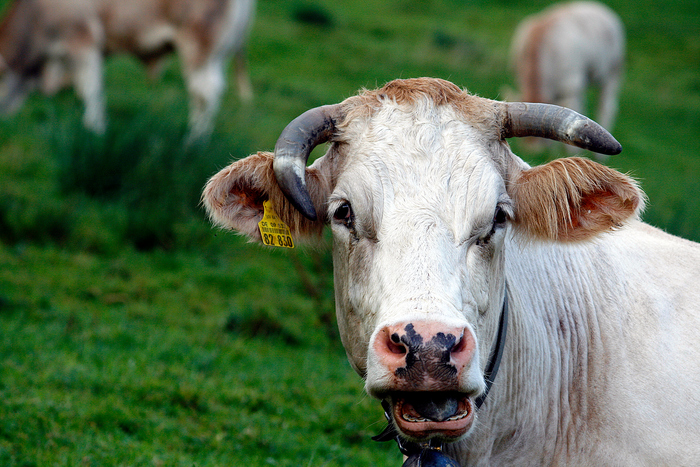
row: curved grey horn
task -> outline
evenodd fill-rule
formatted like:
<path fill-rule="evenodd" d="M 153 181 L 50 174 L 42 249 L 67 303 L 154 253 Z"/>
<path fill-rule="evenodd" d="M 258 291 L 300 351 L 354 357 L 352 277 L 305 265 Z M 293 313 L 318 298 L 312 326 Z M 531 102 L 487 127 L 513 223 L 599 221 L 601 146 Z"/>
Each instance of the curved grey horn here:
<path fill-rule="evenodd" d="M 515 102 L 517 103 L 500 103 L 503 107 L 502 118 L 502 136 L 506 138 L 515 137 L 534 136 L 546 138 L 558 141 L 602 154 L 613 155 L 621 152 L 622 146 L 608 131 L 592 120 L 570 109 L 550 104 Z"/>
<path fill-rule="evenodd" d="M 291 204 L 306 217 L 312 220 L 317 220 L 317 215 L 305 184 L 305 172 L 307 160 L 314 147 L 329 140 L 335 130 L 335 123 L 339 116 L 339 104 L 323 106 L 308 110 L 290 122 L 282 132 L 275 145 L 273 167 L 276 179 L 282 191 Z"/>

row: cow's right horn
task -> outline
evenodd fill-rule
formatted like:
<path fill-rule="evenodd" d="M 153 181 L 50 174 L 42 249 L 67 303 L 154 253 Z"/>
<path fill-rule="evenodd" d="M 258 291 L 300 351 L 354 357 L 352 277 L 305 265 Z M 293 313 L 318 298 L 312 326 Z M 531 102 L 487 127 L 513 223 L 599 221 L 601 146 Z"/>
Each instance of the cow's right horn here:
<path fill-rule="evenodd" d="M 502 120 L 501 125 L 503 138 L 533 136 L 546 138 L 558 141 L 602 154 L 613 155 L 621 152 L 622 146 L 607 130 L 592 120 L 570 109 L 550 104 L 514 102 L 516 103 L 500 103 Z"/>
<path fill-rule="evenodd" d="M 306 217 L 312 220 L 317 220 L 317 215 L 305 183 L 305 171 L 308 158 L 314 147 L 329 140 L 335 131 L 335 126 L 340 114 L 338 104 L 318 107 L 305 112 L 290 122 L 282 132 L 275 145 L 273 167 L 276 179 L 282 191 L 291 204 Z"/>

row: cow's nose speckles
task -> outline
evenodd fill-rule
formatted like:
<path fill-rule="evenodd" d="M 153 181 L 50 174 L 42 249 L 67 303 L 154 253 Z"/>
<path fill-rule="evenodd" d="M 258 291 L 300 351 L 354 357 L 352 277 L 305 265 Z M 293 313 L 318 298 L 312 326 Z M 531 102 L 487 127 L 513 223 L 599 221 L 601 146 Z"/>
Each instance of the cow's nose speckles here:
<path fill-rule="evenodd" d="M 450 327 L 436 322 L 410 322 L 385 327 L 377 334 L 373 347 L 381 363 L 399 379 L 409 386 L 420 385 L 429 380 L 450 386 L 455 385 L 462 371 L 470 362 L 476 347 L 475 341 L 469 329 Z"/>

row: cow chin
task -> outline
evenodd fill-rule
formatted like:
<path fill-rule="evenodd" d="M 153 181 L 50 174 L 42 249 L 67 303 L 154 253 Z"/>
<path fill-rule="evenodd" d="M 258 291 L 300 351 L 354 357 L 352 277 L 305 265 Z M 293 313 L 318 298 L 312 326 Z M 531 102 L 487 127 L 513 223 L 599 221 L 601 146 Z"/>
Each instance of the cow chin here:
<path fill-rule="evenodd" d="M 456 441 L 466 436 L 473 424 L 475 417 L 475 407 L 474 398 L 460 392 L 399 392 L 391 395 L 387 399 L 391 407 L 394 422 L 396 427 L 405 438 L 414 441 L 423 441 L 433 438 L 438 438 L 445 441 Z"/>

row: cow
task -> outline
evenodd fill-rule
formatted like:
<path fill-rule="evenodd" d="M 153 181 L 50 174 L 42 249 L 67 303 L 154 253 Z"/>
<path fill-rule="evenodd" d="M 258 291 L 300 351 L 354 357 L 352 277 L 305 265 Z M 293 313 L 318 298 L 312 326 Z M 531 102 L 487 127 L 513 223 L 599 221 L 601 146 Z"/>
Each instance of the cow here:
<path fill-rule="evenodd" d="M 118 0 L 15 0 L 0 25 L 0 69 L 3 91 L 0 95 L 0 111 L 8 115 L 19 108 L 28 92 L 37 87 L 49 95 L 71 84 L 85 105 L 83 120 L 85 127 L 101 135 L 106 129 L 105 102 L 103 87 L 103 61 L 105 56 L 115 53 L 131 54 L 144 62 L 153 76 L 158 72 L 164 56 L 174 50 L 178 54 L 190 101 L 189 138 L 193 140 L 205 137 L 212 131 L 213 123 L 226 82 L 225 71 L 227 61 L 233 56 L 239 90 L 242 100 L 251 100 L 252 94 L 245 57 L 245 45 L 254 14 L 256 0 Z"/>
<path fill-rule="evenodd" d="M 425 446 L 444 443 L 443 453 L 467 466 L 508 465 L 700 465 L 700 391 L 700 244 L 678 238 L 640 221 L 646 197 L 634 178 L 582 156 L 561 158 L 533 168 L 511 151 L 507 138 L 533 136 L 549 138 L 605 154 L 618 154 L 622 147 L 605 129 L 575 111 L 550 104 L 505 103 L 474 96 L 452 83 L 431 77 L 391 81 L 377 90 L 365 90 L 337 104 L 311 109 L 292 121 L 279 136 L 274 153 L 262 151 L 232 163 L 209 179 L 201 197 L 212 222 L 260 242 L 259 222 L 269 205 L 296 239 L 316 238 L 327 225 L 331 230 L 336 311 L 340 337 L 352 367 L 364 380 L 367 393 L 382 402 L 399 441 Z M 323 142 L 329 143 L 326 153 L 306 168 L 309 151 Z M 498 372 L 485 371 L 500 351 Z M 502 335 L 505 311 L 508 331 Z"/>
<path fill-rule="evenodd" d="M 612 9 L 600 3 L 584 1 L 559 4 L 550 7 L 538 14 L 527 17 L 516 27 L 511 46 L 511 62 L 516 75 L 520 93 L 518 99 L 529 102 L 551 103 L 570 108 L 580 113 L 585 112 L 587 91 L 593 86 L 599 89 L 596 121 L 611 132 L 618 109 L 618 95 L 622 79 L 625 51 L 625 32 L 623 22 Z"/>

